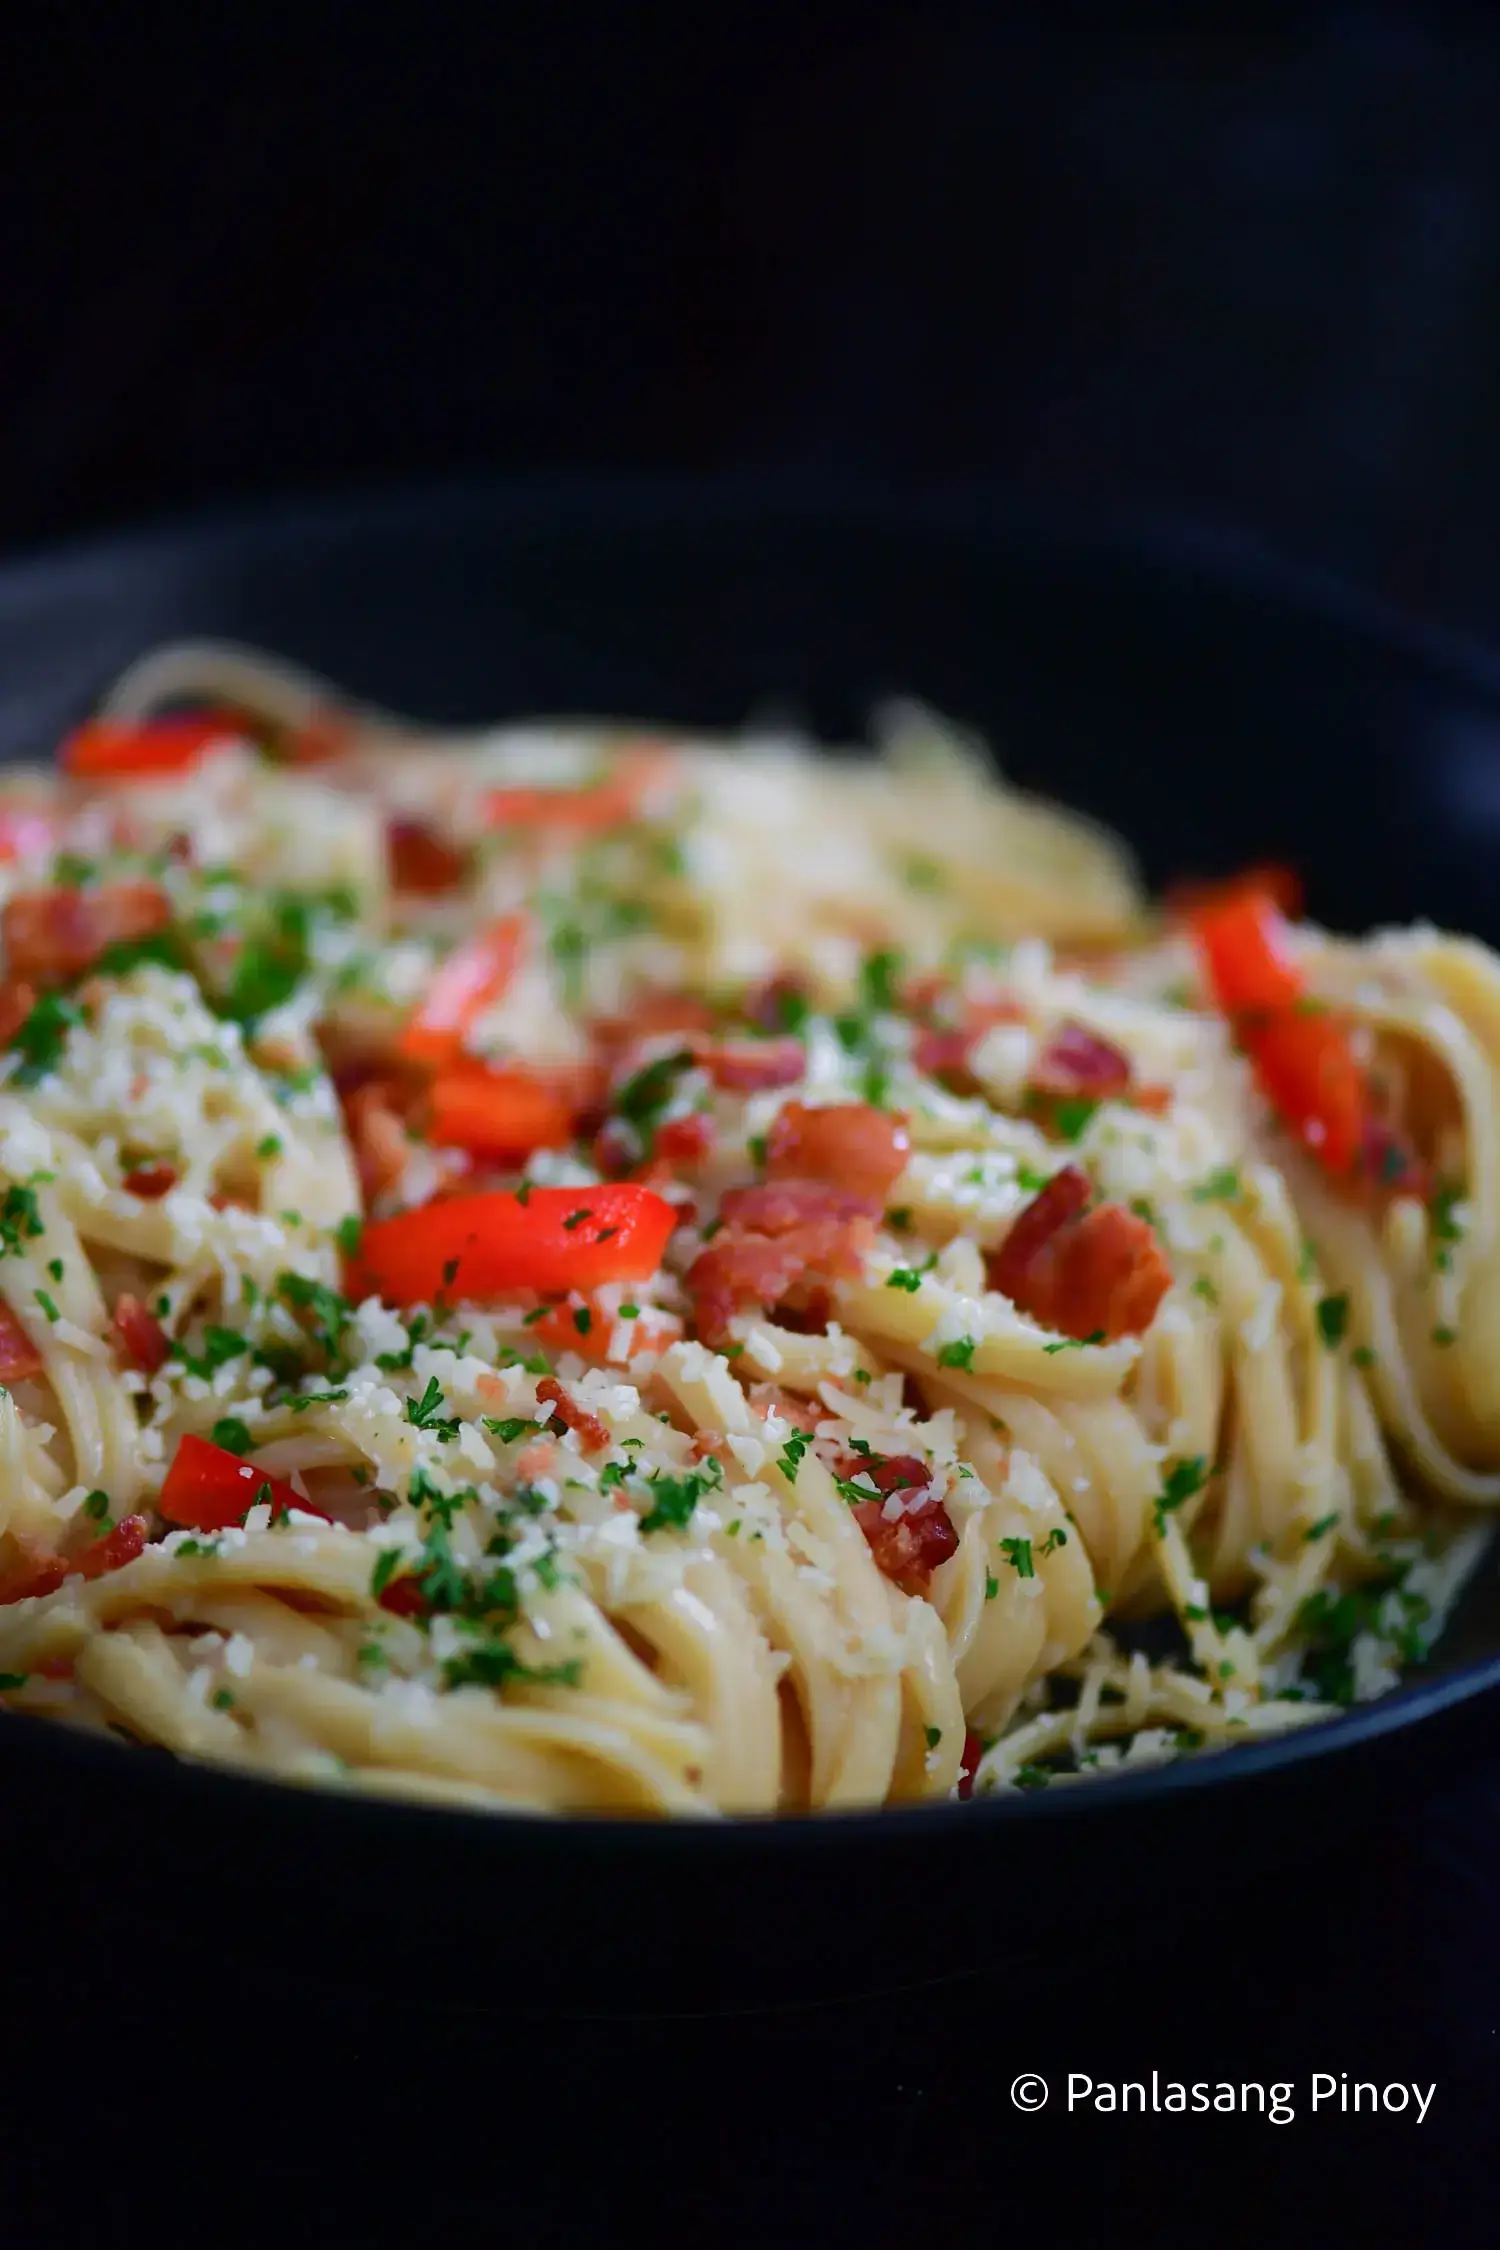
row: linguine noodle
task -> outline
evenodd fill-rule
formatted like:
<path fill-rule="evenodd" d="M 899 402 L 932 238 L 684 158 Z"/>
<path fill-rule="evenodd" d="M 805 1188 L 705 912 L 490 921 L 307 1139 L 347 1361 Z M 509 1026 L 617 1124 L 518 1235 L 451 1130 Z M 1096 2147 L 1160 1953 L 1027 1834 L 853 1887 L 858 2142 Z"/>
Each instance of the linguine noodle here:
<path fill-rule="evenodd" d="M 998 782 L 983 755 L 917 708 L 888 714 L 877 759 L 831 756 L 786 737 L 718 743 L 580 720 L 435 738 L 251 652 L 197 644 L 145 658 L 47 768 L 7 775 L 0 815 L 0 1705 L 269 1774 L 478 1807 L 707 1816 L 876 1804 L 1042 1786 L 1303 1725 L 1386 1690 L 1427 1650 L 1481 1548 L 1500 1482 L 1500 965 L 1484 947 L 1422 927 L 1348 941 L 1276 913 L 1268 877 L 1154 910 L 1114 838 Z"/>

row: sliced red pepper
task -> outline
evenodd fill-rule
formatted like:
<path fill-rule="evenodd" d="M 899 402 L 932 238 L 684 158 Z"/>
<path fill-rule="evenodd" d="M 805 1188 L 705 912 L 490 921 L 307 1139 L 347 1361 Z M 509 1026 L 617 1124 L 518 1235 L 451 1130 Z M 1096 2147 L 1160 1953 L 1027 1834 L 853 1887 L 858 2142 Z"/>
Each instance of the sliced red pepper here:
<path fill-rule="evenodd" d="M 127 1517 L 88 1547 L 71 1563 L 69 1572 L 91 1580 L 108 1574 L 134 1560 L 143 1552 L 148 1540 L 149 1524 L 145 1515 L 136 1514 Z"/>
<path fill-rule="evenodd" d="M 124 1191 L 140 1199 L 153 1201 L 162 1199 L 176 1187 L 179 1175 L 175 1166 L 162 1162 L 154 1162 L 137 1168 L 124 1176 L 121 1183 Z"/>
<path fill-rule="evenodd" d="M 1208 879 L 1190 878 L 1169 887 L 1162 902 L 1169 920 L 1191 922 L 1204 912 L 1249 893 L 1268 899 L 1287 919 L 1298 920 L 1303 912 L 1304 895 L 1302 883 L 1294 869 L 1283 864 L 1263 863 L 1226 878 Z"/>
<path fill-rule="evenodd" d="M 529 1289 L 545 1296 L 592 1290 L 612 1281 L 643 1281 L 657 1271 L 678 1214 L 664 1198 L 636 1182 L 580 1187 L 534 1187 L 519 1193 L 497 1191 L 442 1199 L 367 1227 L 347 1281 L 351 1296 L 374 1292 L 397 1308 L 438 1298 L 477 1302 Z"/>
<path fill-rule="evenodd" d="M 501 997 L 516 973 L 525 947 L 527 926 L 523 915 L 502 916 L 458 948 L 439 965 L 430 987 L 398 1038 L 399 1051 L 410 1061 L 432 1065 L 442 1065 L 460 1053 L 465 1032 L 483 1011 Z"/>
<path fill-rule="evenodd" d="M 1305 978 L 1287 943 L 1287 926 L 1273 902 L 1262 894 L 1243 889 L 1210 903 L 1192 915 L 1192 931 L 1208 972 L 1214 999 L 1224 1013 L 1235 1018 L 1292 1009 L 1305 993 Z"/>
<path fill-rule="evenodd" d="M 274 1514 L 293 1508 L 309 1515 L 321 1515 L 288 1481 L 272 1477 L 255 1465 L 192 1433 L 182 1437 L 161 1489 L 158 1505 L 161 1514 L 172 1524 L 211 1532 L 238 1524 L 256 1501 L 268 1499 Z"/>
<path fill-rule="evenodd" d="M 8 1306 L 0 1303 L 0 1383 L 8 1384 L 41 1374 L 44 1364 L 43 1359 L 31 1339 Z"/>
<path fill-rule="evenodd" d="M 142 721 L 92 720 L 79 727 L 61 745 L 60 760 L 66 771 L 78 778 L 123 780 L 180 774 L 192 769 L 212 745 L 245 737 L 244 723 L 222 713 L 196 713 Z"/>
<path fill-rule="evenodd" d="M 165 1364 L 171 1353 L 171 1340 L 158 1318 L 135 1296 L 127 1292 L 120 1295 L 114 1306 L 111 1325 L 116 1340 L 130 1365 L 148 1375 L 155 1374 Z"/>
<path fill-rule="evenodd" d="M 1266 1099 L 1330 1173 L 1349 1173 L 1364 1149 L 1369 1102 L 1368 1088 L 1345 1027 L 1336 1015 L 1308 1003 L 1304 977 L 1288 945 L 1286 925 L 1275 904 L 1264 895 L 1245 888 L 1203 906 L 1191 920 L 1217 1005 L 1233 1022 Z"/>
<path fill-rule="evenodd" d="M 526 1070 L 515 1068 L 488 1068 L 478 1064 L 447 1069 L 436 1077 L 429 1092 L 429 1139 L 439 1145 L 462 1148 L 476 1155 L 522 1158 L 538 1147 L 565 1147 L 572 1136 L 572 1116 L 569 1106 L 550 1085 Z"/>
<path fill-rule="evenodd" d="M 626 824 L 640 817 L 643 801 L 652 783 L 662 776 L 670 764 L 671 753 L 659 744 L 643 743 L 620 754 L 608 776 L 598 782 L 581 788 L 501 787 L 490 791 L 485 800 L 485 816 L 491 827 L 550 828 L 583 835 Z"/>
<path fill-rule="evenodd" d="M 1342 1024 L 1332 1015 L 1289 1012 L 1240 1033 L 1263 1092 L 1278 1114 L 1330 1172 L 1343 1173 L 1351 1170 L 1363 1148 L 1368 1100 L 1365 1079 Z"/>
<path fill-rule="evenodd" d="M 957 1794 L 960 1800 L 967 1801 L 972 1797 L 974 1779 L 985 1748 L 983 1738 L 972 1729 L 966 1729 L 961 1757 L 957 1787 Z"/>

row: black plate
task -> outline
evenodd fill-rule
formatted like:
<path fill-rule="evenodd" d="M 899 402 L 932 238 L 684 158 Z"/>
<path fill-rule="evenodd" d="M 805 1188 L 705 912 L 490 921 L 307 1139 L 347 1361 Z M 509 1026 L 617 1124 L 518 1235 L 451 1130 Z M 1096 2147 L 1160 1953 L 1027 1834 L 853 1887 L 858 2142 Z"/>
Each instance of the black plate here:
<path fill-rule="evenodd" d="M 1419 916 L 1500 938 L 1500 667 L 1325 582 L 1185 532 L 1093 529 L 1014 518 L 971 498 L 894 499 L 742 483 L 433 489 L 177 528 L 25 562 L 0 572 L 0 756 L 42 755 L 113 674 L 148 646 L 183 633 L 243 638 L 312 665 L 364 697 L 443 722 L 580 710 L 726 725 L 774 707 L 833 737 L 854 734 L 878 697 L 912 691 L 988 733 L 1015 777 L 1094 810 L 1132 836 L 1154 878 L 1288 857 L 1306 871 L 1315 913 L 1349 927 Z M 48 1933 L 64 1935 L 74 1976 L 124 1985 L 178 1957 L 201 1981 L 204 1945 L 253 1973 L 354 1988 L 426 1930 L 474 1972 L 433 1981 L 432 2000 L 515 2009 L 709 2009 L 800 2001 L 1014 1961 L 1038 1971 L 1084 1927 L 1110 1946 L 1131 1926 L 1159 1941 L 1163 1893 L 1190 1894 L 1209 1865 L 1288 1884 L 1312 1854 L 1416 1796 L 1486 1739 L 1500 1677 L 1500 1598 L 1487 1565 L 1426 1678 L 1328 1727 L 1164 1770 L 969 1807 L 706 1827 L 535 1821 L 415 1809 L 260 1784 L 12 1717 L 0 1724 L 0 1782 L 22 1850 L 0 1854 L 0 1898 L 8 1925 L 36 1934 L 31 1967 L 49 1975 Z"/>

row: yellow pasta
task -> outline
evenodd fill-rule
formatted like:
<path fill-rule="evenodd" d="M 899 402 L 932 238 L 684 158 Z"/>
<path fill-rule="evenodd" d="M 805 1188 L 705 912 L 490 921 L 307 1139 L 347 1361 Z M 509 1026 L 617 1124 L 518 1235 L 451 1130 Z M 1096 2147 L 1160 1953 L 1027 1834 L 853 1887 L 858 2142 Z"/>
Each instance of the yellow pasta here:
<path fill-rule="evenodd" d="M 1500 1480 L 1500 961 L 1430 928 L 1343 940 L 1306 924 L 1273 929 L 1286 995 L 1270 1012 L 1233 998 L 1211 936 L 1163 928 L 1114 838 L 1000 783 L 976 748 L 915 707 L 886 714 L 875 760 L 830 759 L 792 738 L 720 743 L 580 720 L 438 738 L 249 650 L 194 643 L 143 658 L 50 768 L 8 780 L 16 847 L 0 872 L 0 1704 L 291 1780 L 485 1809 L 713 1818 L 893 1803 L 1060 1783 L 1306 1724 L 1388 1688 L 1431 1644 L 1482 1548 Z M 1310 1097 L 1276 1054 L 1318 1056 Z"/>

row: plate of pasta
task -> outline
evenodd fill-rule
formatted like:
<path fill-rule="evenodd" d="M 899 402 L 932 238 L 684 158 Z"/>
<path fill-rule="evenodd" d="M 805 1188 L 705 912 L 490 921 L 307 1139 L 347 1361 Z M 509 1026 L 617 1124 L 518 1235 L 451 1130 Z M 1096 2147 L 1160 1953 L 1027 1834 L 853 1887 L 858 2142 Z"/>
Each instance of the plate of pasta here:
<path fill-rule="evenodd" d="M 89 1741 L 95 1765 L 216 1774 L 429 1820 L 438 1811 L 512 1839 L 577 1815 L 732 1832 L 941 1811 L 944 1826 L 1071 1801 L 1332 1741 L 1396 1698 L 1485 1569 L 1500 1470 L 1500 959 L 1424 918 L 1345 933 L 1310 916 L 1284 863 L 1154 890 L 1122 835 L 1007 770 L 967 726 L 914 701 L 879 700 L 864 754 L 829 748 L 779 715 L 728 729 L 638 714 L 503 716 L 470 724 L 414 719 L 279 651 L 202 630 L 135 653 L 0 783 L 0 1739 Z"/>

